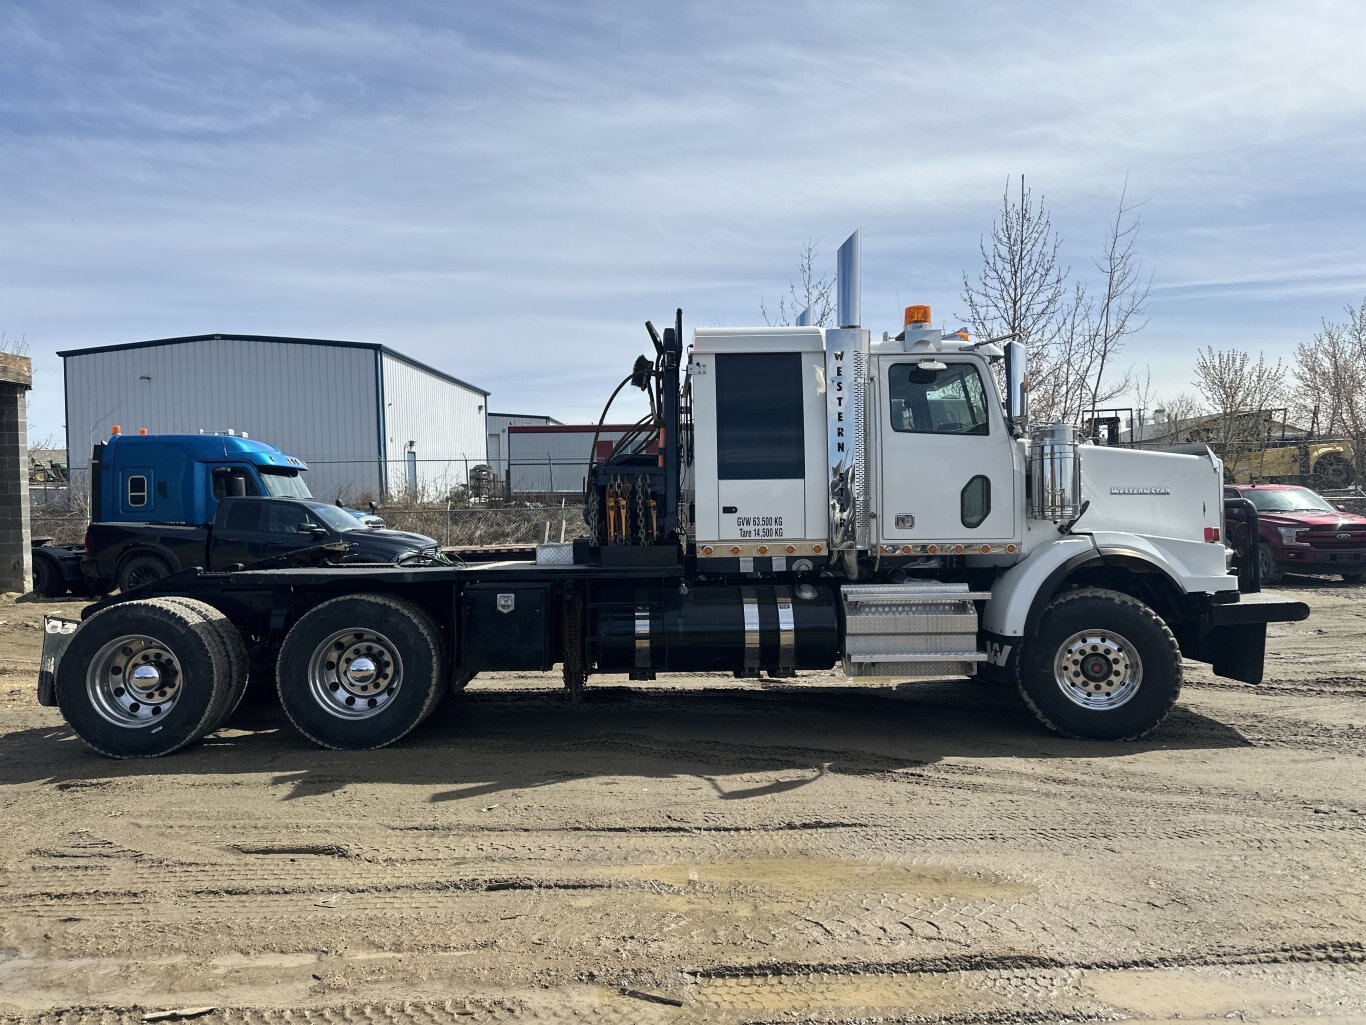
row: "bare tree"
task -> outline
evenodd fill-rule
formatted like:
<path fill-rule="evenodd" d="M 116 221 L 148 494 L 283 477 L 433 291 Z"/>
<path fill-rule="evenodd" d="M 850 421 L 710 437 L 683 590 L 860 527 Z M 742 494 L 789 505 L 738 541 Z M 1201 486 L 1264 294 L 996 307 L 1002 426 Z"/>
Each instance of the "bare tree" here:
<path fill-rule="evenodd" d="M 0 332 L 0 353 L 25 356 L 30 354 L 31 348 L 26 336 L 22 334 L 16 338 L 10 338 L 5 332 Z"/>
<path fill-rule="evenodd" d="M 802 247 L 799 257 L 797 281 L 790 281 L 788 291 L 780 296 L 776 316 L 771 316 L 765 302 L 760 300 L 761 313 L 769 326 L 788 326 L 794 324 L 804 310 L 811 309 L 810 323 L 815 326 L 828 326 L 833 322 L 836 311 L 834 298 L 835 278 L 831 275 L 819 275 L 816 270 L 818 243 L 809 239 Z"/>
<path fill-rule="evenodd" d="M 1313 424 L 1319 433 L 1351 439 L 1355 450 L 1358 480 L 1366 473 L 1366 303 L 1358 307 L 1346 306 L 1346 323 L 1324 322 L 1312 339 L 1298 346 L 1295 358 L 1293 400 L 1297 413 Z"/>
<path fill-rule="evenodd" d="M 1140 204 L 1128 202 L 1126 178 L 1100 257 L 1094 261 L 1100 284 L 1095 298 L 1086 300 L 1086 322 L 1088 330 L 1088 351 L 1090 366 L 1083 379 L 1093 407 L 1109 401 L 1128 388 L 1128 379 L 1106 385 L 1105 376 L 1127 337 L 1147 325 L 1146 312 L 1152 277 L 1143 279 L 1143 264 L 1136 251 L 1136 242 L 1141 223 Z"/>
<path fill-rule="evenodd" d="M 1088 411 L 1112 401 L 1132 386 L 1128 369 L 1116 373 L 1116 361 L 1127 337 L 1144 327 L 1150 285 L 1137 252 L 1141 205 L 1129 201 L 1126 180 L 1098 257 L 1092 261 L 1098 278 L 1094 289 L 1085 282 L 1068 282 L 1069 270 L 1060 266 L 1061 239 L 1053 230 L 1044 201 L 1025 188 L 1022 176 L 1017 199 L 1008 181 L 999 218 L 993 226 L 990 243 L 981 240 L 982 267 L 975 280 L 964 274 L 962 295 L 974 333 L 990 336 L 1013 334 L 1028 346 L 1031 368 L 1033 410 L 1042 418 L 1078 423 Z"/>
<path fill-rule="evenodd" d="M 1036 199 L 1020 176 L 1018 200 L 1012 197 L 1011 181 L 1006 182 L 998 221 L 993 224 L 989 244 L 985 235 L 979 242 L 982 265 L 975 280 L 963 274 L 961 298 L 967 307 L 970 327 L 977 337 L 1013 335 L 1029 348 L 1035 389 L 1033 401 L 1036 412 L 1050 417 L 1057 400 L 1051 351 L 1060 331 L 1060 316 L 1064 314 L 1067 270 L 1059 266 L 1060 238 L 1054 231 L 1042 196 Z"/>
<path fill-rule="evenodd" d="M 1205 437 L 1194 439 L 1208 441 L 1227 463 L 1233 463 L 1246 454 L 1265 446 L 1270 426 L 1268 418 L 1270 410 L 1283 402 L 1286 394 L 1285 369 L 1281 360 L 1269 365 L 1261 352 L 1256 355 L 1240 350 L 1217 350 L 1210 346 L 1197 353 L 1194 384 L 1211 410 L 1212 419 Z"/>

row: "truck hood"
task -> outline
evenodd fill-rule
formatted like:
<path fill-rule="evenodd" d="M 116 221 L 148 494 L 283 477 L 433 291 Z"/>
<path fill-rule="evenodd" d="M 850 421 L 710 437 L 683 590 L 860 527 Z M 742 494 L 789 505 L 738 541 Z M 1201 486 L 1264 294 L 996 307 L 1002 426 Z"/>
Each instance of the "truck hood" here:
<path fill-rule="evenodd" d="M 420 534 L 384 528 L 371 528 L 367 530 L 367 536 L 391 539 L 396 543 L 404 543 L 414 548 L 425 548 L 438 545 L 436 539 Z M 346 536 L 350 538 L 355 532 L 347 532 Z"/>
<path fill-rule="evenodd" d="M 1296 511 L 1268 511 L 1258 513 L 1259 523 L 1271 526 L 1287 526 L 1309 527 L 1317 533 L 1336 530 L 1366 535 L 1366 517 L 1344 512 Z"/>
<path fill-rule="evenodd" d="M 358 554 L 381 561 L 389 561 L 396 556 L 411 552 L 439 548 L 438 543 L 435 539 L 419 534 L 381 529 L 358 529 L 345 532 L 341 539 Z"/>

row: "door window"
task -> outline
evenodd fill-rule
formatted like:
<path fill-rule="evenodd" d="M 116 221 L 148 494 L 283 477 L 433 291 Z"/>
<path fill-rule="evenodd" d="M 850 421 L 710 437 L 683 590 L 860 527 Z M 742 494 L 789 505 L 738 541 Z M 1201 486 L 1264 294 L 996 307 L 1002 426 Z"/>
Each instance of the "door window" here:
<path fill-rule="evenodd" d="M 269 502 L 263 526 L 264 532 L 274 534 L 298 534 L 301 527 L 318 525 L 304 508 L 287 503 Z"/>
<path fill-rule="evenodd" d="M 229 509 L 225 522 L 225 529 L 234 532 L 254 533 L 259 530 L 260 520 L 261 504 L 257 502 L 241 502 L 233 504 Z"/>
<path fill-rule="evenodd" d="M 934 434 L 989 435 L 987 395 L 977 368 L 970 364 L 951 364 L 939 370 L 923 369 L 917 364 L 894 364 L 889 370 L 889 403 L 892 427 L 896 432 Z"/>

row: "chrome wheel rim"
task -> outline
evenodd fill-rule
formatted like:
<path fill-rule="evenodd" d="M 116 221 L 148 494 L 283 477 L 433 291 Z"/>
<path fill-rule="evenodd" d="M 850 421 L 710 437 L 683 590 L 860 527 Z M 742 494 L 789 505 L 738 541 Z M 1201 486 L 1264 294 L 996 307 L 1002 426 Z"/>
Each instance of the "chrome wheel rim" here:
<path fill-rule="evenodd" d="M 1117 633 L 1100 630 L 1087 630 L 1074 633 L 1059 647 L 1054 664 L 1055 681 L 1066 698 L 1075 704 L 1088 710 L 1103 711 L 1120 707 L 1132 699 L 1141 685 L 1143 668 L 1141 659 L 1131 642 Z"/>
<path fill-rule="evenodd" d="M 131 634 L 119 637 L 105 644 L 88 664 L 85 688 L 91 705 L 102 718 L 114 725 L 125 728 L 143 728 L 161 720 L 172 710 L 183 692 L 181 667 L 175 654 L 162 642 L 146 635 Z"/>
<path fill-rule="evenodd" d="M 357 628 L 334 633 L 319 644 L 310 659 L 308 671 L 310 692 L 317 704 L 332 715 L 349 720 L 365 719 L 381 713 L 395 698 L 402 686 L 403 676 L 402 660 L 392 642 L 384 635 L 372 630 Z"/>

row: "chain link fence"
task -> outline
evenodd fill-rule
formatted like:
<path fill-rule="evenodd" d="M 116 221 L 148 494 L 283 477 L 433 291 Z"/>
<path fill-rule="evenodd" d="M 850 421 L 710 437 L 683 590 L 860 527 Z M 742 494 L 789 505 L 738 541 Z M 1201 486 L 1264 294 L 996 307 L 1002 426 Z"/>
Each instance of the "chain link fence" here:
<path fill-rule="evenodd" d="M 454 508 L 436 507 L 383 507 L 378 511 L 390 529 L 409 531 L 432 537 L 445 547 L 529 545 L 550 541 L 569 541 L 588 534 L 581 505 L 565 505 Z M 31 512 L 31 533 L 36 538 L 48 538 L 59 544 L 82 542 L 89 520 L 86 512 L 34 505 Z"/>
<path fill-rule="evenodd" d="M 453 508 L 428 507 L 406 508 L 385 507 L 379 510 L 389 528 L 419 533 L 435 538 L 445 547 L 531 545 L 546 542 L 570 541 L 587 534 L 582 505 L 559 505 Z"/>

